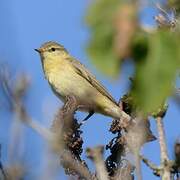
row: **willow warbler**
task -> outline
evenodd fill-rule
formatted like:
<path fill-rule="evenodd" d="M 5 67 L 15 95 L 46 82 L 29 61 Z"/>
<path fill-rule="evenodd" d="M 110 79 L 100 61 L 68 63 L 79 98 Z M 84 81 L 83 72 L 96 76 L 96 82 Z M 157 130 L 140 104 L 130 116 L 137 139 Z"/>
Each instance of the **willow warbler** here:
<path fill-rule="evenodd" d="M 49 83 L 54 93 L 63 101 L 65 101 L 67 96 L 74 96 L 78 104 L 78 110 L 83 111 L 89 112 L 89 115 L 84 119 L 88 119 L 94 112 L 98 113 L 115 118 L 125 117 L 130 118 L 126 113 L 122 111 L 113 98 L 107 91 L 85 67 L 77 60 L 71 56 L 65 48 L 61 45 L 55 42 L 46 42 L 38 49 L 34 49 L 40 54 L 41 58 L 42 65 L 45 76 Z"/>

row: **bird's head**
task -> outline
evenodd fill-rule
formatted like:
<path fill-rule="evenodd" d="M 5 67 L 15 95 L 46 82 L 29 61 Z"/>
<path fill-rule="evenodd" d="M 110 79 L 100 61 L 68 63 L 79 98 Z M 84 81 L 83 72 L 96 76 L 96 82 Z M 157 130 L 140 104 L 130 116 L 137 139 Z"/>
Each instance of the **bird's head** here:
<path fill-rule="evenodd" d="M 66 49 L 64 48 L 65 47 L 55 42 L 51 41 L 49 42 L 47 42 L 43 44 L 42 45 L 40 48 L 34 50 L 36 51 L 40 54 L 41 58 L 42 61 L 48 59 L 52 59 L 58 56 L 62 57 L 67 55 L 68 53 Z"/>

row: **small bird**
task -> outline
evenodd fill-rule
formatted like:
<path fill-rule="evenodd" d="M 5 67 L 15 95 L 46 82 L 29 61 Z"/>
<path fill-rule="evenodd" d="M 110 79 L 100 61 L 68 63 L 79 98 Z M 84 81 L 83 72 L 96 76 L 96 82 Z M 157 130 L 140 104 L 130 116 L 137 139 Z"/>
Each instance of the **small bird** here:
<path fill-rule="evenodd" d="M 107 91 L 85 67 L 77 60 L 71 56 L 65 48 L 61 45 L 55 42 L 47 42 L 42 45 L 39 49 L 35 49 L 40 55 L 43 69 L 45 76 L 53 91 L 60 99 L 64 102 L 68 96 L 74 96 L 78 104 L 78 110 L 88 112 L 88 116 L 83 120 L 87 120 L 90 117 L 95 113 L 98 113 L 118 119 L 122 117 L 129 119 L 129 116 L 123 111 L 120 108 L 116 102 L 113 98 Z"/>

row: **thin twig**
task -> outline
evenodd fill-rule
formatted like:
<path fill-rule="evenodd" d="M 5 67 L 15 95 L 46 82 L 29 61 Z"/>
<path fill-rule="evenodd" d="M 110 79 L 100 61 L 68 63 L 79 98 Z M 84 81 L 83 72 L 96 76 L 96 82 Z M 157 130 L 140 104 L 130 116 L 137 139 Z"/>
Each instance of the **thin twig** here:
<path fill-rule="evenodd" d="M 29 117 L 27 116 L 26 120 L 24 122 L 36 132 L 43 137 L 49 142 L 50 147 L 52 147 L 53 152 L 57 154 L 58 155 L 60 155 L 64 162 L 65 161 L 67 165 L 68 163 L 69 168 L 70 168 L 79 173 L 81 176 L 82 177 L 89 180 L 92 179 L 92 176 L 86 167 L 79 161 L 74 159 L 74 158 L 71 153 L 65 150 L 64 151 L 63 145 L 64 144 L 59 141 L 59 136 L 57 136 L 57 135 L 46 128 L 44 127 L 36 121 L 34 119 L 34 121 Z"/>
<path fill-rule="evenodd" d="M 157 166 L 148 159 L 141 155 L 140 156 L 141 160 L 152 170 L 155 175 L 160 176 L 161 168 Z"/>
<path fill-rule="evenodd" d="M 92 149 L 90 148 L 89 147 L 86 151 L 88 159 L 89 158 L 93 161 L 96 167 L 96 171 L 98 179 L 99 180 L 106 180 L 110 179 L 108 177 L 107 171 L 105 167 L 105 163 L 104 163 L 102 155 L 103 155 L 103 150 L 104 150 L 103 146 L 98 146 Z"/>
<path fill-rule="evenodd" d="M 166 160 L 168 161 L 169 160 L 167 152 L 166 142 L 164 128 L 163 123 L 163 119 L 161 117 L 157 117 L 156 121 L 157 123 L 157 125 L 159 136 L 160 149 L 161 153 L 161 162 L 165 161 Z"/>
<path fill-rule="evenodd" d="M 16 80 L 20 83 L 17 83 L 13 85 L 9 83 L 10 79 L 10 77 L 4 76 L 6 75 L 2 72 L 1 71 L 0 78 L 0 82 L 2 86 L 4 96 L 12 108 L 12 113 L 14 113 L 18 119 L 20 121 L 31 128 L 41 136 L 48 142 L 49 146 L 54 154 L 61 158 L 61 160 L 67 164 L 69 169 L 73 169 L 76 174 L 77 174 L 84 179 L 92 179 L 92 176 L 88 169 L 83 161 L 82 162 L 77 158 L 75 159 L 71 152 L 66 149 L 64 145 L 64 143 L 61 137 L 62 131 L 62 130 L 58 125 L 60 124 L 57 124 L 55 132 L 48 129 L 39 124 L 37 120 L 33 120 L 29 115 L 24 104 L 23 100 L 27 90 L 28 84 L 28 79 L 24 76 L 20 76 L 20 79 Z M 64 131 L 68 130 L 66 128 L 71 126 L 72 121 L 73 123 L 73 117 L 75 108 L 74 110 L 71 105 L 72 104 L 65 103 L 62 110 L 62 115 L 65 115 L 60 118 L 63 118 L 67 120 L 65 123 L 66 127 L 63 127 L 63 132 Z M 72 112 L 68 110 L 71 108 Z M 60 122 L 62 122 L 61 119 Z M 71 102 L 73 101 L 68 101 Z"/>
<path fill-rule="evenodd" d="M 115 175 L 112 179 L 113 180 L 125 180 L 123 179 L 129 180 L 133 180 L 134 178 L 133 174 L 134 168 L 134 166 L 128 161 L 130 160 L 126 160 L 126 159 L 122 161 L 121 162 L 121 167 L 119 168 L 118 169 L 116 174 Z"/>
<path fill-rule="evenodd" d="M 161 165 L 163 168 L 162 174 L 161 175 L 163 180 L 170 180 L 170 171 L 169 160 L 167 151 L 167 147 L 166 142 L 164 128 L 163 123 L 163 119 L 161 117 L 157 117 L 156 119 L 157 125 L 159 136 L 160 151 L 161 153 Z"/>

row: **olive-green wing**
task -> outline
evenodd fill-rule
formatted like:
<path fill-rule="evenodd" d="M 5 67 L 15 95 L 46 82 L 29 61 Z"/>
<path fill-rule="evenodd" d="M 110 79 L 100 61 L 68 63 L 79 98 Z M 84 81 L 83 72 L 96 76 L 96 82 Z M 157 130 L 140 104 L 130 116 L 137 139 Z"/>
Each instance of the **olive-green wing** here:
<path fill-rule="evenodd" d="M 94 87 L 102 94 L 108 98 L 109 99 L 116 104 L 117 104 L 113 97 L 108 93 L 104 86 L 101 85 L 96 79 L 94 75 L 87 70 L 85 66 L 78 61 L 74 59 L 70 59 L 71 63 L 72 63 L 74 68 L 75 68 L 75 70 L 79 75 L 85 79 Z"/>

